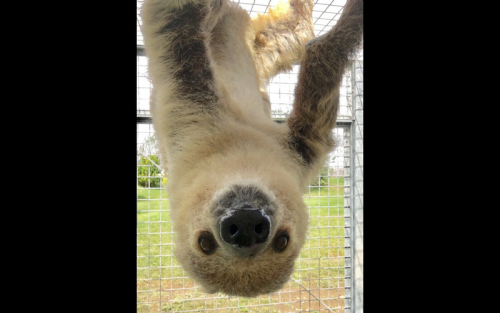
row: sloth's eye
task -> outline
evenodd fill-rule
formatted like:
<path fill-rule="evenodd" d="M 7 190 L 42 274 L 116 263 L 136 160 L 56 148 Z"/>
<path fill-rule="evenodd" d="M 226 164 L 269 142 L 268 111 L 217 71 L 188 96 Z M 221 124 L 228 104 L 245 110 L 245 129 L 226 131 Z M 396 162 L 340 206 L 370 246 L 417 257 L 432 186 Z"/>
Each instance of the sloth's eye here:
<path fill-rule="evenodd" d="M 285 231 L 281 233 L 276 237 L 276 238 L 273 245 L 276 252 L 282 252 L 287 246 L 290 238 L 288 233 Z"/>
<path fill-rule="evenodd" d="M 198 239 L 198 242 L 200 247 L 204 253 L 208 255 L 213 253 L 216 249 L 217 245 L 211 233 L 207 232 L 202 232 L 204 233 L 201 233 Z"/>

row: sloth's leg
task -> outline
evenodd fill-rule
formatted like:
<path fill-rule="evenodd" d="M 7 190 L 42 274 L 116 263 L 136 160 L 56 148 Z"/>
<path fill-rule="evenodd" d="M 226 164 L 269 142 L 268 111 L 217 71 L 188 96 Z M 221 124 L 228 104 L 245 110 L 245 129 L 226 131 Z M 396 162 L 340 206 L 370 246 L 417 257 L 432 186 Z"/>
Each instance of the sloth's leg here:
<path fill-rule="evenodd" d="M 207 0 L 146 0 L 143 5 L 141 15 L 143 23 L 142 28 L 145 46 L 149 64 L 149 74 L 154 86 L 156 97 L 155 106 L 171 101 L 187 103 L 196 113 L 200 111 L 210 111 L 220 99 L 214 83 L 214 78 L 211 66 L 207 39 L 209 35 L 209 26 L 220 11 L 224 1 L 218 0 L 211 1 Z"/>
<path fill-rule="evenodd" d="M 335 26 L 325 35 L 312 42 L 306 49 L 305 56 L 302 61 L 295 93 L 293 108 L 288 124 L 290 129 L 289 144 L 292 149 L 298 152 L 307 168 L 317 167 L 319 162 L 323 162 L 326 154 L 333 148 L 334 144 L 331 134 L 336 122 L 338 107 L 339 87 L 350 55 L 356 51 L 362 40 L 363 28 L 363 0 L 348 0 L 344 7 L 343 13 Z"/>
<path fill-rule="evenodd" d="M 305 44 L 314 37 L 313 25 L 311 20 L 313 4 L 312 0 L 291 0 L 288 2 L 279 2 L 274 9 L 270 9 L 266 15 L 260 15 L 253 20 L 253 28 L 254 34 L 253 43 L 255 54 L 256 66 L 258 70 L 261 81 L 265 84 L 271 78 L 281 71 L 291 69 L 292 64 L 299 61 L 304 52 Z"/>

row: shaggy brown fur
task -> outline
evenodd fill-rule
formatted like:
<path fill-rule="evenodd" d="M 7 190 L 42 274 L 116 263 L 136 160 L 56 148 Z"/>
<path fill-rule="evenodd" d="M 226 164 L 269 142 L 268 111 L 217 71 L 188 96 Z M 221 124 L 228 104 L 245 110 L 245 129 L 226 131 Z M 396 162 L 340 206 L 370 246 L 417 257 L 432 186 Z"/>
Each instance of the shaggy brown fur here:
<path fill-rule="evenodd" d="M 151 106 L 154 127 L 158 138 L 162 164 L 168 171 L 169 180 L 167 188 L 170 197 L 171 213 L 176 233 L 176 257 L 187 272 L 198 281 L 207 292 L 224 292 L 230 295 L 254 296 L 278 290 L 289 279 L 294 263 L 304 242 L 308 219 L 302 196 L 305 186 L 319 171 L 334 144 L 331 134 L 336 122 L 340 82 L 349 57 L 362 41 L 363 0 L 348 0 L 341 18 L 331 31 L 306 45 L 314 36 L 311 18 L 312 0 L 294 0 L 279 3 L 273 10 L 252 20 L 242 8 L 226 0 L 145 0 L 142 11 L 144 41 L 149 62 L 149 72 L 155 91 Z M 270 117 L 270 105 L 265 86 L 269 78 L 300 60 L 301 65 L 292 114 L 286 125 L 274 123 Z M 223 228 L 226 222 L 242 213 L 256 214 L 265 222 L 255 225 L 255 234 L 241 237 L 243 230 L 231 224 L 231 234 L 244 239 L 235 243 Z"/>

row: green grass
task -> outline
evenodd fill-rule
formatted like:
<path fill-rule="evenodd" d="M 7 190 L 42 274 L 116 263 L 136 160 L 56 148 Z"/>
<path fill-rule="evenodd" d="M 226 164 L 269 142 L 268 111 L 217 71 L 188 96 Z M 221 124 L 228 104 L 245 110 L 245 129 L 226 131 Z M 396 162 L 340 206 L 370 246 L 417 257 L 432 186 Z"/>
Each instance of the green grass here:
<path fill-rule="evenodd" d="M 267 305 L 270 312 L 278 312 L 277 306 L 280 302 L 278 295 L 261 297 L 254 299 L 227 297 L 223 295 L 206 295 L 196 288 L 194 282 L 187 277 L 173 255 L 173 234 L 168 196 L 164 189 L 147 189 L 138 187 L 137 194 L 137 245 L 137 278 L 138 302 L 148 302 L 161 301 L 161 303 L 138 304 L 137 312 L 159 311 L 164 312 L 175 312 L 187 310 L 221 309 L 225 312 L 257 312 Z M 306 241 L 296 264 L 296 269 L 292 276 L 308 289 L 343 287 L 344 279 L 344 197 L 343 178 L 329 178 L 328 186 L 310 187 L 304 196 L 304 201 L 309 211 L 309 227 Z M 292 279 L 287 285 L 298 286 Z M 291 303 L 296 299 L 290 299 L 285 301 Z M 195 300 L 201 297 L 209 300 Z"/>
<path fill-rule="evenodd" d="M 330 177 L 328 186 L 316 187 L 309 187 L 304 197 L 304 201 L 308 208 L 309 212 L 309 227 L 305 244 L 301 251 L 300 257 L 296 262 L 296 270 L 291 276 L 298 280 L 310 280 L 320 287 L 326 288 L 332 286 L 332 282 L 336 283 L 338 279 L 344 277 L 344 248 L 345 244 L 344 233 L 344 182 L 343 178 Z"/>

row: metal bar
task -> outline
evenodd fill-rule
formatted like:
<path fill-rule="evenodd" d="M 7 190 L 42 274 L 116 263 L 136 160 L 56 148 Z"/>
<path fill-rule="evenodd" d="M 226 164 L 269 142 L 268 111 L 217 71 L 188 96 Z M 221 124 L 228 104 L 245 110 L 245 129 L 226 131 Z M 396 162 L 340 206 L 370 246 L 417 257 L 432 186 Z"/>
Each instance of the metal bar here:
<path fill-rule="evenodd" d="M 137 45 L 137 56 L 145 56 L 145 49 L 143 45 Z"/>
<path fill-rule="evenodd" d="M 344 147 L 348 141 L 349 147 L 345 149 L 344 153 L 345 157 L 344 166 L 344 175 L 347 170 L 347 174 L 344 180 L 345 187 L 344 198 L 344 214 L 345 236 L 344 243 L 346 247 L 344 255 L 344 262 L 345 266 L 344 273 L 345 278 L 344 291 L 345 299 L 344 308 L 346 313 L 351 313 L 352 297 L 351 291 L 352 279 L 352 256 L 353 252 L 352 239 L 352 189 L 352 158 L 353 152 L 352 153 L 353 128 L 351 122 L 346 130 L 346 138 L 344 145 Z M 347 105 L 351 107 L 351 120 L 354 119 L 353 113 L 352 92 L 352 82 L 350 85 L 350 89 L 345 91 L 348 94 L 352 94 Z M 346 75 L 349 75 L 352 79 L 352 67 L 348 66 Z"/>
<path fill-rule="evenodd" d="M 311 293 L 309 289 L 306 288 L 295 279 L 296 278 L 291 277 L 292 280 L 294 281 L 306 291 L 316 299 L 323 305 L 331 312 L 335 312 L 333 311 L 332 310 L 332 309 L 319 299 L 312 293 Z"/>
<path fill-rule="evenodd" d="M 339 119 L 336 121 L 336 125 L 337 127 L 341 127 L 350 126 L 352 124 L 353 120 L 343 119 Z"/>
<path fill-rule="evenodd" d="M 352 301 L 353 313 L 363 313 L 363 103 L 362 99 L 363 95 L 363 65 L 362 61 L 354 61 L 352 66 L 353 92 L 353 115 L 355 119 L 353 126 L 352 149 L 353 153 L 351 158 L 353 162 L 352 167 L 352 196 L 351 200 L 352 210 L 352 223 L 353 227 L 351 241 L 352 239 L 353 258 Z"/>
<path fill-rule="evenodd" d="M 137 123 L 144 124 L 151 124 L 152 122 L 152 118 L 149 116 L 139 116 L 138 114 L 137 119 Z"/>
<path fill-rule="evenodd" d="M 142 114 L 140 116 L 138 113 L 137 117 L 136 122 L 142 124 L 150 124 L 152 123 L 152 119 L 151 116 L 147 116 Z M 337 127 L 342 127 L 351 125 L 352 121 L 350 120 L 337 120 Z M 273 118 L 273 121 L 277 123 L 281 124 L 286 122 L 286 119 L 280 118 Z"/>

